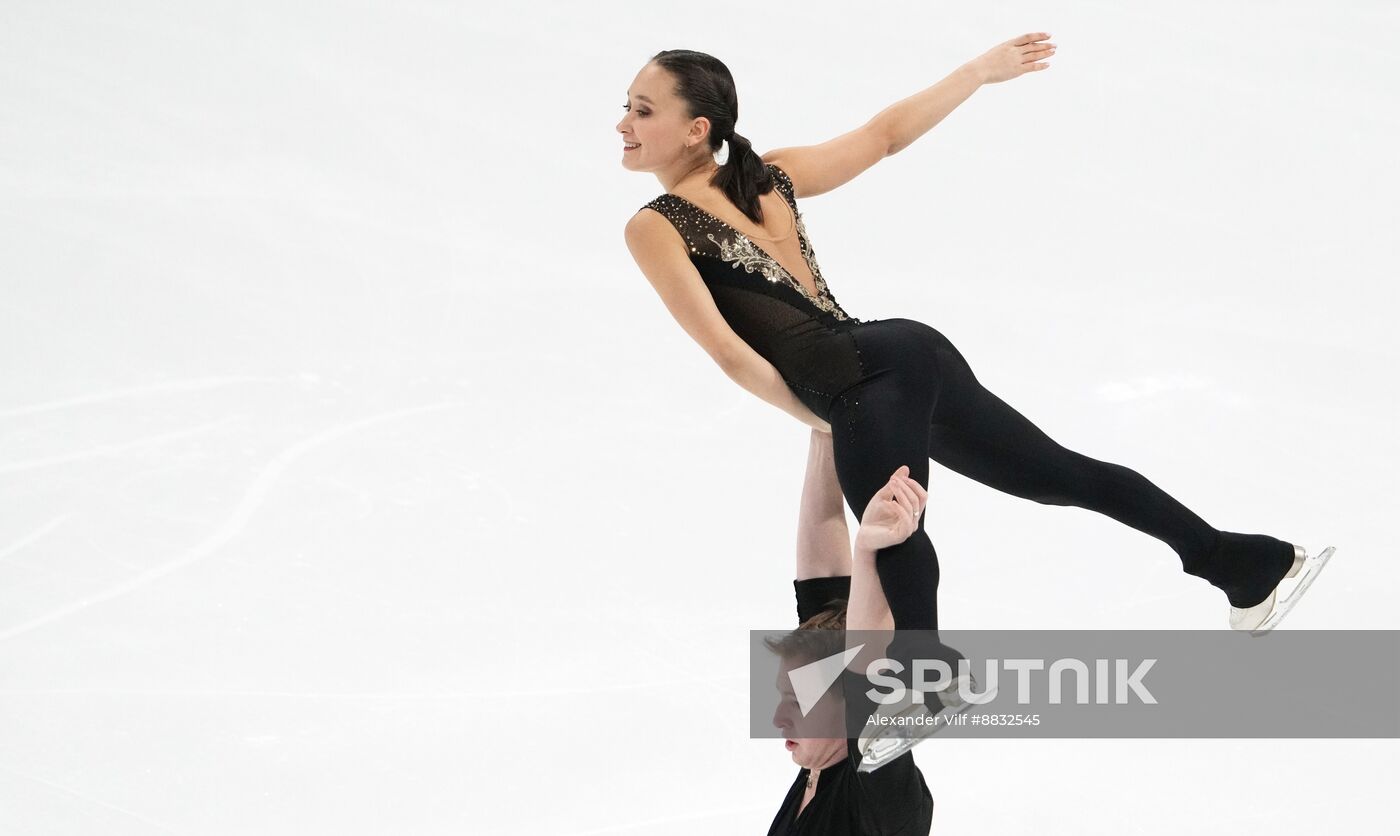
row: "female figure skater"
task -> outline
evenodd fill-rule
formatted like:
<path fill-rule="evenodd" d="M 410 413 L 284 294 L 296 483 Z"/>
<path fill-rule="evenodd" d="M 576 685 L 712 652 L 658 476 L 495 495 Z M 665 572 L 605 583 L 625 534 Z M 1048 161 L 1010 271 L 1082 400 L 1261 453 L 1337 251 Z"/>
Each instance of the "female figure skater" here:
<path fill-rule="evenodd" d="M 724 63 L 704 53 L 675 49 L 658 52 L 633 79 L 621 123 L 624 168 L 654 173 L 667 192 L 649 202 L 628 221 L 624 234 L 631 254 L 673 317 L 736 383 L 812 427 L 832 433 L 835 471 L 847 502 L 857 517 L 900 464 L 926 490 L 930 459 L 992 488 L 1043 504 L 1081 507 L 1103 514 L 1167 543 L 1179 555 L 1185 572 L 1204 579 L 1227 595 L 1231 628 L 1262 634 L 1278 624 L 1332 554 L 1331 546 L 1311 558 L 1302 547 L 1267 535 L 1219 531 L 1137 472 L 1066 449 L 981 384 L 958 349 L 939 330 L 909 318 L 861 320 L 846 313 L 826 286 L 795 199 L 829 192 L 920 137 L 979 87 L 1043 70 L 1055 49 L 1044 32 L 1007 40 L 958 68 L 940 83 L 886 108 L 861 127 L 819 145 L 783 148 L 759 156 L 735 129 L 738 111 L 734 80 Z M 905 660 L 913 648 L 899 646 L 907 631 L 936 631 L 938 562 L 921 520 L 912 537 L 878 551 L 877 572 L 898 632 L 888 655 Z M 927 647 L 919 658 L 942 658 L 958 671 L 954 658 Z"/>

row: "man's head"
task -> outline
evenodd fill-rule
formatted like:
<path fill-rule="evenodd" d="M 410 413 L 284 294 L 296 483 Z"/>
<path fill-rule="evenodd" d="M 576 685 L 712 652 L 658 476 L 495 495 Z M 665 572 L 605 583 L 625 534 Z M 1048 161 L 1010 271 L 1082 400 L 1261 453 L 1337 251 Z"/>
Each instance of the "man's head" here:
<path fill-rule="evenodd" d="M 845 702 L 839 683 L 830 687 L 806 715 L 802 714 L 789 674 L 793 669 L 844 652 L 845 645 L 846 602 L 838 599 L 827 609 L 803 622 L 798 629 L 779 638 L 764 639 L 766 646 L 780 657 L 776 686 L 781 696 L 772 721 L 787 737 L 785 745 L 795 763 L 805 768 L 820 768 L 840 760 L 839 755 L 846 752 L 847 739 L 843 737 L 816 737 L 844 727 Z"/>

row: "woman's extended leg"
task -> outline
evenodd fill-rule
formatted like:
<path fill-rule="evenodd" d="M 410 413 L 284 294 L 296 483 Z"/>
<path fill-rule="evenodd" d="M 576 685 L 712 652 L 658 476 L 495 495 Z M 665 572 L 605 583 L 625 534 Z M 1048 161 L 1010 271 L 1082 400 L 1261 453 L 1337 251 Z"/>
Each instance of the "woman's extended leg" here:
<path fill-rule="evenodd" d="M 909 465 L 911 477 L 927 490 L 930 466 L 927 434 L 923 431 L 932 416 L 937 395 L 936 372 L 931 353 L 921 357 L 904 357 L 898 368 L 890 367 L 870 382 L 832 404 L 831 419 L 835 470 L 845 499 L 857 518 L 862 518 L 866 506 L 900 465 Z M 937 556 L 921 516 L 912 535 L 903 542 L 878 550 L 875 567 L 897 631 L 885 654 L 905 665 L 898 677 L 906 687 L 912 686 L 913 659 L 943 659 L 954 672 L 961 654 L 938 640 L 937 589 L 940 577 Z"/>
<path fill-rule="evenodd" d="M 1248 607 L 1263 601 L 1293 564 L 1293 545 L 1269 536 L 1219 531 L 1136 471 L 1120 465 L 1095 459 L 1061 446 L 979 382 L 961 353 L 941 334 L 930 328 L 939 346 L 937 353 L 941 388 L 930 424 L 929 453 L 935 462 L 995 489 L 1044 504 L 1079 507 L 1098 512 L 1165 542 L 1177 552 L 1187 573 L 1203 578 L 1225 591 L 1234 607 Z"/>
<path fill-rule="evenodd" d="M 888 482 L 891 474 L 903 464 L 910 468 L 909 476 L 927 490 L 930 458 L 927 434 L 920 428 L 927 427 L 937 399 L 937 371 L 930 354 L 922 364 L 912 359 L 834 402 L 831 411 L 834 466 L 842 492 L 857 520 L 861 518 L 870 499 Z M 898 630 L 937 629 L 936 591 L 939 578 L 937 556 L 920 517 L 915 533 L 902 543 L 878 550 L 876 565 L 895 624 Z"/>

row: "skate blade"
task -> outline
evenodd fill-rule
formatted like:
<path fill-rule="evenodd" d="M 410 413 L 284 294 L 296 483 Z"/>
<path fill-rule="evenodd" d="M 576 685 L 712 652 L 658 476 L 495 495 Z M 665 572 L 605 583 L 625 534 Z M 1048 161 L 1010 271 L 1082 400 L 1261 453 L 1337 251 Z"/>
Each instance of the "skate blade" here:
<path fill-rule="evenodd" d="M 1275 598 L 1272 608 L 1267 617 L 1256 627 L 1247 629 L 1251 636 L 1262 636 L 1274 629 L 1291 610 L 1315 580 L 1322 569 L 1328 562 L 1337 549 L 1330 545 L 1317 555 L 1308 557 L 1296 575 L 1297 580 L 1290 592 L 1282 598 Z M 1272 594 L 1277 596 L 1277 590 Z"/>
<path fill-rule="evenodd" d="M 945 721 L 940 723 L 920 724 L 909 726 L 881 726 L 868 737 L 862 737 L 858 745 L 862 761 L 857 768 L 858 772 L 873 772 L 895 760 L 929 737 L 946 727 L 949 723 Z M 995 696 L 995 692 L 977 692 L 975 679 L 971 688 L 981 701 L 977 703 L 961 700 L 945 707 L 936 716 L 954 717 Z M 903 707 L 891 716 L 915 716 L 928 710 L 921 704 Z"/>

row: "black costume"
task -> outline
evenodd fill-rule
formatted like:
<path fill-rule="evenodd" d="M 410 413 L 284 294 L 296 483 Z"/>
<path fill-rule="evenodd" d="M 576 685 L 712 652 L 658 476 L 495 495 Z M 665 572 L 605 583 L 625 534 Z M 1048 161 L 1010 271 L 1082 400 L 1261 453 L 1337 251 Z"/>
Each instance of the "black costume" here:
<path fill-rule="evenodd" d="M 798 210 L 791 180 L 781 168 L 768 164 L 773 183 L 792 211 L 800 248 L 819 292 L 813 297 L 787 269 L 745 235 L 681 197 L 665 193 L 643 206 L 663 214 L 683 236 L 691 259 L 731 329 L 777 369 L 800 400 L 831 425 L 835 468 L 844 497 L 857 518 L 900 465 L 909 465 L 911 476 L 927 489 L 930 459 L 990 487 L 1043 504 L 1080 507 L 1101 513 L 1167 543 L 1180 557 L 1184 570 L 1224 590 L 1232 606 L 1247 607 L 1262 602 L 1293 564 L 1294 546 L 1272 537 L 1219 531 L 1141 475 L 1128 468 L 1089 457 L 1063 447 L 981 384 L 960 351 L 940 331 L 910 318 L 860 320 L 845 313 L 825 285 Z M 897 630 L 937 630 L 938 558 L 920 517 L 917 530 L 905 542 L 878 551 L 876 566 Z M 909 658 L 898 633 L 887 655 L 899 659 Z M 955 658 L 932 647 L 919 651 L 954 663 Z"/>
<path fill-rule="evenodd" d="M 810 769 L 801 768 L 770 827 L 769 836 L 925 836 L 930 832 L 934 802 L 923 776 L 914 761 L 912 752 L 906 752 L 874 772 L 859 772 L 860 755 L 855 737 L 847 740 L 848 757 L 820 771 L 812 800 L 799 812 Z M 836 599 L 849 599 L 850 575 L 794 580 L 799 624 L 820 612 Z M 858 695 L 852 693 L 870 686 L 862 679 L 846 672 L 840 681 L 848 700 Z"/>

